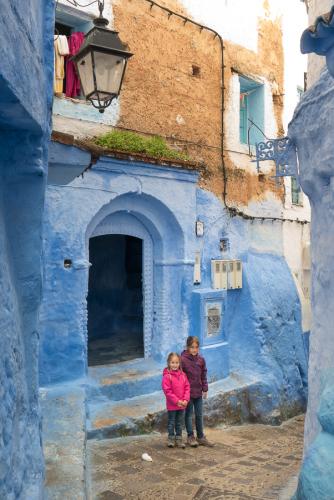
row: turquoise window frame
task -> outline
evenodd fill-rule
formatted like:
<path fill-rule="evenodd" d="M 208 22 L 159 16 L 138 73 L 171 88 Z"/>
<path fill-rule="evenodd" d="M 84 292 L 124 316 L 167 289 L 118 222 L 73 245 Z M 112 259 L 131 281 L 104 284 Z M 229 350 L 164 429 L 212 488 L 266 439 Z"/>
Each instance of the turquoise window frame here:
<path fill-rule="evenodd" d="M 239 122 L 240 132 L 240 142 L 244 144 L 248 143 L 247 135 L 248 127 L 248 96 L 245 95 L 242 99 L 242 95 L 240 92 L 240 118 Z"/>
<path fill-rule="evenodd" d="M 94 27 L 92 16 L 84 12 L 78 10 L 72 7 L 61 4 L 58 4 L 55 14 L 55 22 L 62 24 L 71 28 L 71 33 L 79 31 L 86 33 Z"/>
<path fill-rule="evenodd" d="M 263 84 L 255 81 L 245 76 L 239 75 L 240 92 L 239 96 L 240 100 L 239 107 L 239 129 L 240 143 L 254 145 L 257 143 L 262 141 L 264 137 L 261 131 L 264 131 L 264 88 Z M 251 122 L 248 120 L 252 120 L 258 127 L 251 126 Z"/>

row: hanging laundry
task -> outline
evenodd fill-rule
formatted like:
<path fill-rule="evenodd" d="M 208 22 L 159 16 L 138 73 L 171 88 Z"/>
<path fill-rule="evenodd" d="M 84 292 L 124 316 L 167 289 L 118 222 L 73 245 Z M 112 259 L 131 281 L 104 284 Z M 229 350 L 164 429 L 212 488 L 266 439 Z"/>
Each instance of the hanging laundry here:
<path fill-rule="evenodd" d="M 80 80 L 76 70 L 75 63 L 70 58 L 77 54 L 84 40 L 84 33 L 80 32 L 76 32 L 71 34 L 68 38 L 69 54 L 70 54 L 66 61 L 66 97 L 76 97 L 80 95 Z"/>
<path fill-rule="evenodd" d="M 64 65 L 64 57 L 70 54 L 66 35 L 55 35 L 54 38 L 54 93 L 59 94 L 63 92 L 63 81 L 65 76 Z"/>

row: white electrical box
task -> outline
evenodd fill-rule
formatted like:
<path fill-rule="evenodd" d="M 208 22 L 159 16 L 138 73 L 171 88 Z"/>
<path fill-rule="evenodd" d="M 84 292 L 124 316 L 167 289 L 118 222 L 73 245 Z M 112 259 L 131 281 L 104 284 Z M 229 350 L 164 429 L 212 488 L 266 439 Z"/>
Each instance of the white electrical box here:
<path fill-rule="evenodd" d="M 224 260 L 222 261 L 221 262 L 221 279 L 220 281 L 222 290 L 223 289 L 227 289 L 228 285 L 228 261 Z"/>
<path fill-rule="evenodd" d="M 211 263 L 212 283 L 212 287 L 215 289 L 227 289 L 228 285 L 227 270 L 228 272 L 228 262 L 230 261 L 224 260 L 212 260 Z"/>
<path fill-rule="evenodd" d="M 235 288 L 235 284 L 234 261 L 232 260 L 231 259 L 228 263 L 228 278 L 227 276 L 228 284 L 228 289 L 233 289 Z"/>
<path fill-rule="evenodd" d="M 201 254 L 200 252 L 196 252 L 195 255 L 194 274 L 194 284 L 200 284 L 201 282 Z"/>
<path fill-rule="evenodd" d="M 221 264 L 219 261 L 213 260 L 211 262 L 212 288 L 216 289 L 220 289 L 221 287 Z"/>
<path fill-rule="evenodd" d="M 235 288 L 242 288 L 242 263 L 240 260 L 236 260 L 234 264 L 235 285 Z"/>
<path fill-rule="evenodd" d="M 217 259 L 211 261 L 212 283 L 212 287 L 215 289 L 237 289 L 242 288 L 242 264 L 240 260 L 227 260 Z"/>

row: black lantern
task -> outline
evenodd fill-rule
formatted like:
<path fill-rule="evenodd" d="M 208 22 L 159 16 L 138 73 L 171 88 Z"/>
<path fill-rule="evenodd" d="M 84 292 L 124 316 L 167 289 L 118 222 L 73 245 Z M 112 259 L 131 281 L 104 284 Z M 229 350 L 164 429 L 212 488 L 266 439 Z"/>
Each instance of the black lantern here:
<path fill-rule="evenodd" d="M 80 78 L 82 90 L 86 98 L 102 113 L 111 104 L 112 100 L 119 95 L 128 59 L 133 55 L 126 50 L 126 46 L 122 43 L 116 31 L 107 30 L 108 20 L 102 16 L 104 2 L 99 1 L 100 16 L 94 20 L 94 28 L 87 33 L 83 44 L 79 51 L 73 58 Z"/>

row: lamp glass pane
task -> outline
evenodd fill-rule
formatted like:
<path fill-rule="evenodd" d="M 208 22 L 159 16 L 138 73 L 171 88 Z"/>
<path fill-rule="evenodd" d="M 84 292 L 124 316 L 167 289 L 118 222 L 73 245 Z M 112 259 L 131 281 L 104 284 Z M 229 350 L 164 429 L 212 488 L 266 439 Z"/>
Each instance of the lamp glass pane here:
<path fill-rule="evenodd" d="M 92 63 L 92 56 L 91 52 L 89 52 L 77 61 L 77 67 L 81 83 L 83 94 L 86 96 L 93 92 L 94 90 L 93 66 Z"/>
<path fill-rule="evenodd" d="M 119 56 L 111 54 L 108 54 L 101 52 L 94 51 L 94 58 L 97 88 L 102 95 L 104 92 L 118 95 L 120 91 L 120 87 L 125 67 L 125 59 Z"/>

